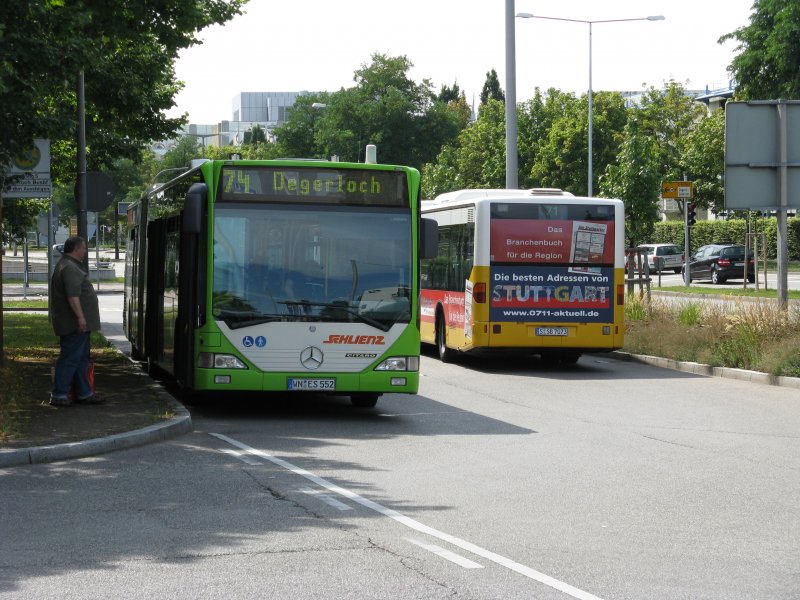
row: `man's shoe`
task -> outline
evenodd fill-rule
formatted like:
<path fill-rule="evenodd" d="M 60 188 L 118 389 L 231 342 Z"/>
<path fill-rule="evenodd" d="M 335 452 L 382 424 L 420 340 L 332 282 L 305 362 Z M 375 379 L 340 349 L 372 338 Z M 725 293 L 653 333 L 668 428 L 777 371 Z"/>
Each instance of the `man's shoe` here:
<path fill-rule="evenodd" d="M 50 405 L 55 406 L 68 406 L 72 404 L 72 401 L 67 397 L 59 397 L 51 396 L 49 402 Z"/>
<path fill-rule="evenodd" d="M 105 401 L 102 397 L 96 394 L 94 394 L 82 399 L 76 399 L 76 403 L 81 404 L 99 404 Z"/>

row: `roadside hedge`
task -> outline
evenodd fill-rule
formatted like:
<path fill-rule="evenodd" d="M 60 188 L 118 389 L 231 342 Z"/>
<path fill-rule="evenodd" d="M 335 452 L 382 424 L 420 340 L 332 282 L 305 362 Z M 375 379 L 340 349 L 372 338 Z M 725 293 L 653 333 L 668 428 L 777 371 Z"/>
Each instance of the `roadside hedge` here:
<path fill-rule="evenodd" d="M 727 242 L 744 244 L 747 227 L 747 222 L 743 219 L 731 219 L 715 221 L 699 221 L 692 227 L 691 244 L 691 252 L 706 244 Z M 653 240 L 649 240 L 645 243 L 672 243 L 684 248 L 684 225 L 682 221 L 656 222 Z M 773 218 L 760 218 L 751 221 L 751 231 L 766 233 L 768 253 L 768 258 L 775 259 L 777 255 L 777 220 Z M 792 261 L 800 261 L 800 218 L 789 218 L 787 224 L 788 258 Z M 759 255 L 761 252 L 761 239 L 759 239 Z"/>

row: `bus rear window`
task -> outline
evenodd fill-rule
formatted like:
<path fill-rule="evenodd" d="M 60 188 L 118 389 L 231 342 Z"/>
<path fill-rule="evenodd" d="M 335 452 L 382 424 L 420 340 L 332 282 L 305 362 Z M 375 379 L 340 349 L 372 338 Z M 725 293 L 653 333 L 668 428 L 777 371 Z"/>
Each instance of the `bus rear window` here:
<path fill-rule="evenodd" d="M 552 204 L 540 203 L 530 204 L 494 202 L 491 206 L 490 213 L 492 219 L 555 220 L 575 220 L 614 221 L 614 206 L 603 204 Z"/>

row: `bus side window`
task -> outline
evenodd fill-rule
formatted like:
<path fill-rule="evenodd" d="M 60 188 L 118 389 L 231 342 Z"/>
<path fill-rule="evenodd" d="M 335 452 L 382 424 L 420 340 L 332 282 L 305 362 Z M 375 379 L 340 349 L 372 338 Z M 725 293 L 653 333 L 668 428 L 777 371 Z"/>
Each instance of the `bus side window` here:
<path fill-rule="evenodd" d="M 425 261 L 428 265 L 428 280 L 425 286 L 429 289 L 442 290 L 447 289 L 447 276 L 449 256 L 449 251 L 450 229 L 447 227 L 439 227 L 439 231 L 438 248 L 436 257 Z"/>

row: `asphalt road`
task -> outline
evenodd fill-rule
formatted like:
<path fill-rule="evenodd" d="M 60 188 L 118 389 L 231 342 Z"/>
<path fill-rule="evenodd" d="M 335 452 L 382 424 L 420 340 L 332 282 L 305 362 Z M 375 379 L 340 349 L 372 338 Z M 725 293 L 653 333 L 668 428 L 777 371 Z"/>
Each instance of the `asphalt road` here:
<path fill-rule="evenodd" d="M 221 401 L 192 408 L 195 432 L 169 442 L 86 459 L 0 471 L 0 593 L 3 598 L 324 598 L 615 599 L 788 598 L 800 596 L 800 477 L 800 407 L 796 390 L 698 376 L 597 356 L 583 357 L 577 365 L 553 371 L 532 359 L 477 360 L 445 365 L 426 355 L 419 396 L 385 395 L 374 410 L 356 410 L 347 399 L 292 396 Z"/>

